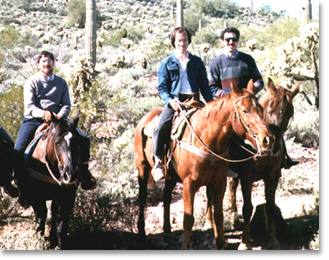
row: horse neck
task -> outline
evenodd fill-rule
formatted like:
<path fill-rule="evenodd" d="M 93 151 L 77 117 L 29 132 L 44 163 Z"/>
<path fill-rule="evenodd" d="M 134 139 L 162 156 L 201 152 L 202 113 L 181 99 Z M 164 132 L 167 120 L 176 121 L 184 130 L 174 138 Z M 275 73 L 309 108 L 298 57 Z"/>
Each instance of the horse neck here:
<path fill-rule="evenodd" d="M 233 131 L 231 123 L 231 107 L 233 104 L 226 95 L 223 97 L 218 99 L 210 102 L 193 117 L 192 125 L 195 130 L 196 134 L 202 139 L 207 146 L 215 151 L 221 152 L 226 149 L 229 140 L 233 134 Z"/>

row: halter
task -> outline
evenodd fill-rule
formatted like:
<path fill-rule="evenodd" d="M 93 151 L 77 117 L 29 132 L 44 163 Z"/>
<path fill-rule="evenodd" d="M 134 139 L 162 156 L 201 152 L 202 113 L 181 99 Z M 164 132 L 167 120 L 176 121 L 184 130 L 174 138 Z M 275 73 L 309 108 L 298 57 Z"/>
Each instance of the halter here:
<path fill-rule="evenodd" d="M 235 103 L 235 111 L 234 118 L 236 114 L 237 115 L 241 123 L 244 127 L 256 141 L 258 149 L 257 153 L 256 154 L 250 151 L 250 153 L 254 155 L 247 158 L 239 160 L 231 160 L 224 157 L 212 151 L 201 139 L 197 134 L 193 128 L 191 124 L 185 114 L 184 113 L 184 118 L 186 122 L 189 126 L 192 132 L 193 132 L 197 139 L 208 152 L 214 156 L 218 158 L 227 162 L 233 162 L 231 163 L 238 162 L 243 162 L 259 156 L 261 156 L 260 150 L 260 146 L 256 136 L 248 126 L 243 121 L 237 109 L 237 107 L 236 103 L 242 99 L 243 98 L 247 98 L 251 96 L 251 95 L 240 96 L 234 103 Z M 180 111 L 182 112 L 181 102 L 179 106 Z M 183 142 L 177 142 L 180 144 Z"/>
<path fill-rule="evenodd" d="M 252 137 L 255 141 L 257 146 L 257 153 L 255 153 L 244 147 L 244 149 L 248 151 L 250 153 L 254 155 L 253 157 L 261 156 L 261 149 L 260 144 L 258 140 L 256 135 L 251 129 L 244 121 L 240 115 L 240 114 L 237 108 L 237 102 L 241 100 L 243 98 L 247 98 L 252 96 L 250 95 L 247 95 L 239 97 L 234 103 L 235 105 L 234 121 L 236 117 L 237 116 L 242 125 L 245 129 Z"/>

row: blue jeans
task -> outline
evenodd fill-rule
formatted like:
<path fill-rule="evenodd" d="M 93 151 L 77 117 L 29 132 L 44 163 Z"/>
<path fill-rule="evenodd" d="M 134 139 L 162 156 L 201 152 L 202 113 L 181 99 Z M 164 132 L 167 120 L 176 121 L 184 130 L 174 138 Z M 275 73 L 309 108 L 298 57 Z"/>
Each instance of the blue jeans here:
<path fill-rule="evenodd" d="M 25 150 L 31 141 L 33 140 L 36 129 L 43 123 L 43 121 L 38 119 L 31 119 L 23 118 L 23 123 L 19 131 L 18 136 L 14 150 L 15 154 L 22 158 L 24 154 Z M 81 156 L 82 162 L 88 162 L 90 157 L 90 142 L 89 137 L 86 136 L 81 130 L 77 128 L 78 133 L 83 137 L 81 146 Z"/>

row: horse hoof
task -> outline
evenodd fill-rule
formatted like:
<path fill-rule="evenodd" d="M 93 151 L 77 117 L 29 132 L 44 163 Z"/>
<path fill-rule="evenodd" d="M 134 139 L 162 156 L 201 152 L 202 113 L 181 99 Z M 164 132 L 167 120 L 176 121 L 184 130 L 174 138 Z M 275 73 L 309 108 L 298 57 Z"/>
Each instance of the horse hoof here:
<path fill-rule="evenodd" d="M 240 243 L 239 248 L 238 246 L 238 250 L 251 250 L 251 247 L 248 245 L 244 243 Z"/>

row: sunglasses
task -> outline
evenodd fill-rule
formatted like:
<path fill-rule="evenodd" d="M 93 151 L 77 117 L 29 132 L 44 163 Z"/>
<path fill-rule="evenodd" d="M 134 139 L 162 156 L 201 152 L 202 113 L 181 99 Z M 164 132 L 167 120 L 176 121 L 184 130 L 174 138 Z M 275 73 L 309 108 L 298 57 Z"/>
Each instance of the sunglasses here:
<path fill-rule="evenodd" d="M 230 38 L 226 38 L 224 39 L 228 44 L 232 39 L 233 42 L 237 42 L 238 41 L 237 37 L 231 37 Z"/>

